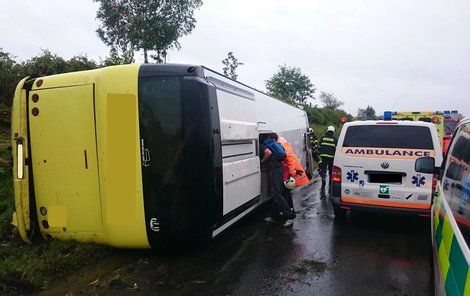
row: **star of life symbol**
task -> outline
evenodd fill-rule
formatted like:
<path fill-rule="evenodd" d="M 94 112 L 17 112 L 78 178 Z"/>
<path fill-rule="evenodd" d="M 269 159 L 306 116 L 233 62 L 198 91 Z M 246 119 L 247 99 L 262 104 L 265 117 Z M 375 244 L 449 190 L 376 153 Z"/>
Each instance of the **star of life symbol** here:
<path fill-rule="evenodd" d="M 417 187 L 422 187 L 420 186 L 425 185 L 425 177 L 420 174 L 416 174 L 418 175 L 412 177 L 412 184 L 413 184 Z"/>
<path fill-rule="evenodd" d="M 353 170 L 349 171 L 351 172 L 347 172 L 347 180 L 352 181 L 350 182 L 354 182 L 358 180 L 358 173 Z"/>

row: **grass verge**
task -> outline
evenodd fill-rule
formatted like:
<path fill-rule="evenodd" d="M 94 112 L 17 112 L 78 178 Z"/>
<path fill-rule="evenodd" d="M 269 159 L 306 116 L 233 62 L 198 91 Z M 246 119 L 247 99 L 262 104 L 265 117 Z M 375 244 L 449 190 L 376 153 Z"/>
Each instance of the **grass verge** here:
<path fill-rule="evenodd" d="M 108 248 L 91 244 L 85 244 L 72 241 L 54 241 L 44 242 L 33 246 L 24 244 L 16 240 L 3 243 L 0 248 L 0 294 L 22 294 L 48 288 L 53 282 L 68 275 L 78 271 L 87 265 L 96 262 L 106 251 Z"/>

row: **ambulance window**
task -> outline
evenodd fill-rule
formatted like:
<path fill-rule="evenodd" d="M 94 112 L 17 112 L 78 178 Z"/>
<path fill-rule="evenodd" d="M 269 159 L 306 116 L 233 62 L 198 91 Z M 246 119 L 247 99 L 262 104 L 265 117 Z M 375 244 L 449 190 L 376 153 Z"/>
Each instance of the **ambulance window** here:
<path fill-rule="evenodd" d="M 446 170 L 443 185 L 443 194 L 447 200 L 450 208 L 455 219 L 467 244 L 470 245 L 470 124 L 463 125 L 456 136 L 455 144 L 451 147 L 451 151 L 448 155 L 449 159 L 446 161 L 449 163 Z"/>
<path fill-rule="evenodd" d="M 420 119 L 419 117 L 419 121 L 431 123 L 432 121 L 432 119 L 430 118 L 425 117 L 421 117 Z"/>
<path fill-rule="evenodd" d="M 384 148 L 419 149 L 433 149 L 433 142 L 429 127 L 397 125 L 362 125 L 360 126 L 352 126 L 348 127 L 343 143 L 343 147 L 361 147 Z"/>

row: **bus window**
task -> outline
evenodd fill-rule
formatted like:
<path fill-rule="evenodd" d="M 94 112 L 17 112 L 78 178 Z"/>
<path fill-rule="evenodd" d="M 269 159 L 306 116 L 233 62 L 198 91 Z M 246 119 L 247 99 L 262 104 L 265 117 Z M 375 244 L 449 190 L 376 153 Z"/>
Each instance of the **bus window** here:
<path fill-rule="evenodd" d="M 409 117 L 404 117 L 406 118 L 399 118 L 396 120 L 405 121 L 414 121 L 414 119 Z"/>
<path fill-rule="evenodd" d="M 432 123 L 432 119 L 430 118 L 424 117 L 422 117 L 417 120 L 419 121 L 425 122 Z"/>

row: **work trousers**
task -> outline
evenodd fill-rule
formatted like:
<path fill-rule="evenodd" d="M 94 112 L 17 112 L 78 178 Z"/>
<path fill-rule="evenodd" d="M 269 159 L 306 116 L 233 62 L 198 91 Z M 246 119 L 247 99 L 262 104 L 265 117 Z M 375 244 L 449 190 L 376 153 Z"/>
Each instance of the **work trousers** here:
<path fill-rule="evenodd" d="M 294 210 L 293 201 L 292 197 L 291 190 L 290 190 L 284 186 L 283 185 L 283 190 L 282 192 L 283 196 L 287 203 L 290 209 L 295 212 Z"/>
<path fill-rule="evenodd" d="M 329 184 L 331 184 L 331 180 L 333 163 L 334 158 L 332 157 L 324 157 L 323 155 L 322 159 L 322 163 L 321 161 L 319 168 L 320 168 L 320 175 L 322 179 L 322 185 L 324 186 L 326 182 L 326 174 L 328 171 L 329 179 Z"/>
<path fill-rule="evenodd" d="M 270 214 L 272 219 L 276 221 L 281 221 L 289 219 L 294 219 L 296 216 L 294 212 L 290 210 L 289 204 L 283 194 L 284 185 L 282 179 L 282 174 L 283 172 L 281 167 L 277 168 L 271 168 L 268 173 L 269 177 L 269 182 L 271 197 L 271 207 Z"/>

